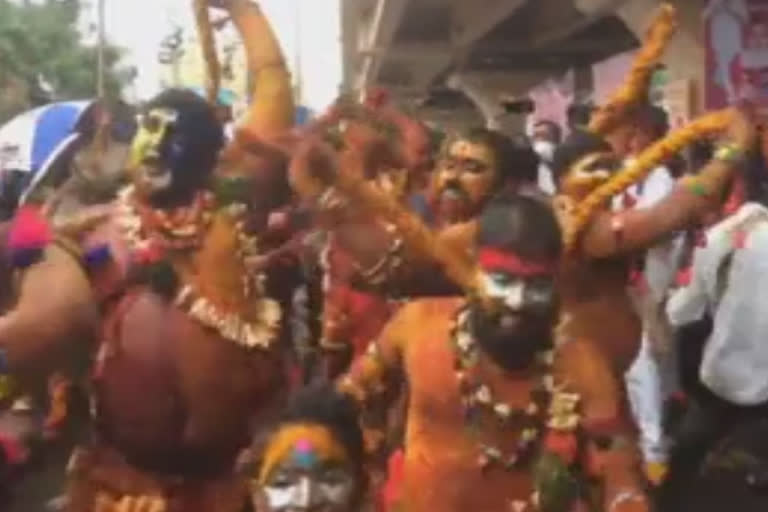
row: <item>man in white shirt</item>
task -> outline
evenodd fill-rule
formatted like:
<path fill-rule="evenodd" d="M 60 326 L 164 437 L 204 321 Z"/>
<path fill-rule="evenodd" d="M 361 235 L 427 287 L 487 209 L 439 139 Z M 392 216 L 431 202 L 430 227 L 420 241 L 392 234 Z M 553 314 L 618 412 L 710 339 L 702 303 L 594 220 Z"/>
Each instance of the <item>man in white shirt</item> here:
<path fill-rule="evenodd" d="M 690 282 L 671 296 L 665 309 L 673 326 L 683 326 L 699 320 L 709 314 L 713 320 L 713 329 L 704 347 L 700 378 L 709 393 L 693 399 L 679 430 L 670 465 L 670 479 L 662 496 L 669 510 L 678 510 L 674 502 L 676 489 L 684 489 L 686 480 L 697 473 L 705 457 L 714 444 L 736 426 L 768 417 L 768 346 L 764 340 L 768 328 L 768 229 L 768 209 L 759 203 L 751 202 L 744 205 L 734 214 L 708 230 L 705 244 L 694 252 Z"/>
<path fill-rule="evenodd" d="M 662 358 L 657 347 L 663 341 L 653 338 L 659 332 L 652 329 L 652 323 L 659 321 L 654 315 L 674 280 L 682 247 L 682 237 L 678 236 L 661 242 L 647 250 L 642 261 L 642 270 L 638 282 L 634 283 L 633 290 L 637 298 L 639 312 L 642 316 L 643 328 L 640 352 L 625 377 L 630 404 L 641 434 L 640 439 L 641 448 L 646 464 L 646 474 L 651 482 L 658 483 L 665 475 L 668 450 L 664 428 L 664 403 L 677 387 L 672 351 L 667 351 Z M 634 185 L 614 199 L 613 209 L 640 208 L 650 207 L 670 193 L 676 182 L 667 166 L 660 166 L 652 171 L 646 179 Z M 665 136 L 668 128 L 666 113 L 658 107 L 647 106 L 638 114 L 635 130 L 629 142 L 630 151 L 636 156 L 657 140 Z"/>
<path fill-rule="evenodd" d="M 707 231 L 706 246 L 695 251 L 690 284 L 676 292 L 667 303 L 667 312 L 671 323 L 676 326 L 684 325 L 700 319 L 707 313 L 712 314 L 714 322 L 713 331 L 706 345 L 700 372 L 703 383 L 719 398 L 736 406 L 749 407 L 768 403 L 768 347 L 764 338 L 768 328 L 768 298 L 765 294 L 768 284 L 768 209 L 757 203 L 747 203 L 734 214 Z"/>
<path fill-rule="evenodd" d="M 543 192 L 550 196 L 555 194 L 556 188 L 552 170 L 552 165 L 555 151 L 562 139 L 562 130 L 558 124 L 549 120 L 540 120 L 535 123 L 533 128 L 532 143 L 533 150 L 538 154 L 540 161 L 538 171 L 538 188 Z"/>

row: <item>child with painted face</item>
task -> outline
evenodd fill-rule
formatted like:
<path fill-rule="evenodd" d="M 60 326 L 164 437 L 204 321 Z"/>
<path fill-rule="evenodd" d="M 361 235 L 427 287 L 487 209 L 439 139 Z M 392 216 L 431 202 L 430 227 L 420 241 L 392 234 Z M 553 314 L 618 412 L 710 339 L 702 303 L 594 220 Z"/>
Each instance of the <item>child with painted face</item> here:
<path fill-rule="evenodd" d="M 261 455 L 257 467 L 246 468 L 249 464 L 242 464 L 250 489 L 250 500 L 243 504 L 243 512 L 359 512 L 367 489 L 367 479 L 363 467 L 364 447 L 363 436 L 358 421 L 358 411 L 355 403 L 329 386 L 313 386 L 301 390 L 292 399 L 279 422 L 261 447 L 253 450 Z M 96 512 L 168 512 L 169 504 L 161 498 L 154 496 L 127 496 L 115 501 L 103 494 L 97 501 Z"/>
<path fill-rule="evenodd" d="M 358 422 L 357 408 L 353 401 L 328 387 L 309 387 L 297 393 L 278 426 L 267 440 L 257 478 L 252 484 L 252 498 L 257 512 L 355 512 L 360 510 L 362 499 L 366 489 L 366 479 L 363 467 L 363 437 Z"/>

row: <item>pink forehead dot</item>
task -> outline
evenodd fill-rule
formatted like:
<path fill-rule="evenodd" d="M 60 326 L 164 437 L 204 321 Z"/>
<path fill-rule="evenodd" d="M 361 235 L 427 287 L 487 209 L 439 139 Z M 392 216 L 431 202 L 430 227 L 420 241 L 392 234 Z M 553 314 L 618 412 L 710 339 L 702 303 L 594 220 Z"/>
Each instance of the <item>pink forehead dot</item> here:
<path fill-rule="evenodd" d="M 295 450 L 299 452 L 304 452 L 304 453 L 313 451 L 313 446 L 311 442 L 307 439 L 301 439 L 296 442 L 295 446 Z"/>

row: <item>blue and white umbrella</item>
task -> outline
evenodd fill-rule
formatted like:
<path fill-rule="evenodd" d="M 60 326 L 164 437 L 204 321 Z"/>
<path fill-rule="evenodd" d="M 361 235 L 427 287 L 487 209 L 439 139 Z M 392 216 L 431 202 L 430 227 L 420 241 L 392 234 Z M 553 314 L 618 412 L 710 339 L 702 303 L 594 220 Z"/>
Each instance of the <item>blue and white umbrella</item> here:
<path fill-rule="evenodd" d="M 96 103 L 92 100 L 51 103 L 20 114 L 0 128 L 0 172 L 12 170 L 35 175 L 45 172 L 80 136 L 77 130 L 79 123 L 89 109 Z"/>
<path fill-rule="evenodd" d="M 20 114 L 0 128 L 0 178 L 9 170 L 28 174 L 25 180 L 28 185 L 22 195 L 22 199 L 26 196 L 27 192 L 43 179 L 58 160 L 82 135 L 78 131 L 80 122 L 95 104 L 94 100 L 51 103 Z"/>

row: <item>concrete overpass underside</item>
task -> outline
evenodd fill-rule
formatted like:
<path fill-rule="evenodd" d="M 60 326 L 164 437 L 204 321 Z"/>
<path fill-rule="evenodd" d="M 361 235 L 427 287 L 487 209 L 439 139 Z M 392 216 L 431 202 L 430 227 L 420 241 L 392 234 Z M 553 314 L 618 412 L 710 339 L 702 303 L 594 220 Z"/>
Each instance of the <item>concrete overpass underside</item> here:
<path fill-rule="evenodd" d="M 343 0 L 343 37 L 345 53 L 345 82 L 348 90 L 359 92 L 375 86 L 381 86 L 391 91 L 397 100 L 429 119 L 451 125 L 494 121 L 505 117 L 501 99 L 518 97 L 548 78 L 560 76 L 569 69 L 588 70 L 591 64 L 637 46 L 658 0 Z M 685 15 L 691 15 L 704 0 L 678 0 L 686 5 Z M 584 87 L 590 87 L 591 73 L 576 73 L 576 79 Z M 690 39 L 677 43 L 690 45 Z"/>

